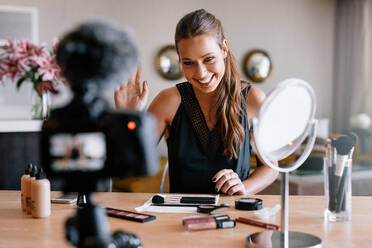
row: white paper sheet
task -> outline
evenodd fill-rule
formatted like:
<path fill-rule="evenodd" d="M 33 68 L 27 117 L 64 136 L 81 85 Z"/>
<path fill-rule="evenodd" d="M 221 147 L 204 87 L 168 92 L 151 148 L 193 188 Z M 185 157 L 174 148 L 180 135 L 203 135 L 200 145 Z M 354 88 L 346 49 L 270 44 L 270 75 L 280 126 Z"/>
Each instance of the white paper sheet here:
<path fill-rule="evenodd" d="M 194 206 L 196 207 L 186 207 L 181 205 L 184 205 L 180 203 L 180 206 L 152 206 L 152 197 L 146 201 L 143 205 L 135 208 L 136 212 L 149 212 L 170 213 L 196 213 L 197 211 L 197 205 Z M 168 199 L 179 199 L 183 196 L 195 196 L 200 197 L 204 196 L 209 197 L 215 197 L 216 200 L 214 205 L 218 205 L 219 195 L 175 195 L 157 194 L 167 199 L 164 201 L 169 202 Z"/>

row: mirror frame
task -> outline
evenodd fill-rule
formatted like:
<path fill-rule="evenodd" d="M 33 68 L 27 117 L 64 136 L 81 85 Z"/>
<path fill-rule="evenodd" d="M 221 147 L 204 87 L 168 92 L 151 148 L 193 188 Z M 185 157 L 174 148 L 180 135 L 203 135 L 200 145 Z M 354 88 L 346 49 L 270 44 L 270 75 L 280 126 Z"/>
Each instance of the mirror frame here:
<path fill-rule="evenodd" d="M 265 51 L 261 49 L 254 49 L 247 53 L 243 60 L 243 70 L 248 79 L 252 81 L 252 82 L 259 83 L 263 82 L 269 78 L 271 74 L 273 69 L 272 60 L 268 53 Z M 268 73 L 266 77 L 257 77 L 253 75 L 250 73 L 250 69 L 247 65 L 247 64 L 252 58 L 252 57 L 257 54 L 261 54 L 268 58 L 270 62 L 269 72 Z"/>
<path fill-rule="evenodd" d="M 266 99 L 258 111 L 256 117 L 252 118 L 253 132 L 253 142 L 257 152 L 257 155 L 271 167 L 271 168 L 280 172 L 289 172 L 294 170 L 298 168 L 302 163 L 302 158 L 306 159 L 310 152 L 313 145 L 315 141 L 315 137 L 316 132 L 317 122 L 315 118 L 316 108 L 317 102 L 315 93 L 312 87 L 305 81 L 301 79 L 295 78 L 291 78 L 281 82 L 268 94 Z M 308 143 L 305 149 L 309 151 L 308 155 L 305 151 L 299 160 L 294 163 L 291 167 L 278 167 L 272 164 L 270 160 L 266 154 L 262 154 L 261 152 L 263 149 L 260 141 L 255 138 L 259 136 L 260 129 L 259 122 L 260 118 L 277 95 L 287 88 L 294 86 L 299 86 L 305 88 L 308 92 L 313 104 L 312 104 L 309 116 L 308 122 L 302 134 L 293 146 L 292 149 L 287 151 L 287 156 L 293 153 L 303 142 L 308 136 L 309 138 Z"/>
<path fill-rule="evenodd" d="M 179 73 L 175 74 L 172 74 L 164 72 L 161 67 L 160 64 L 161 57 L 167 52 L 175 52 L 177 55 L 177 53 L 176 49 L 174 45 L 167 45 L 163 47 L 162 47 L 158 53 L 157 53 L 155 61 L 156 68 L 159 74 L 164 78 L 168 80 L 176 80 L 182 78 L 183 74 L 181 65 L 179 61 L 178 62 L 177 66 L 179 67 Z"/>

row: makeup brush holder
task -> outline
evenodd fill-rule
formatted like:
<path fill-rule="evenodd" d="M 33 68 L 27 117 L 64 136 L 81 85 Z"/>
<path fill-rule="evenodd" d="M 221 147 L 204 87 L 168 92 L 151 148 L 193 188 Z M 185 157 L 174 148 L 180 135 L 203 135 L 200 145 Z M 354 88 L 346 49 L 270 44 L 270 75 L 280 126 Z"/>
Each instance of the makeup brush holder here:
<path fill-rule="evenodd" d="M 334 150 L 332 153 L 329 149 L 324 160 L 324 182 L 325 204 L 325 208 L 324 215 L 327 221 L 338 222 L 348 221 L 351 219 L 352 201 L 352 189 L 351 184 L 352 163 L 351 154 L 345 155 L 340 155 Z"/>

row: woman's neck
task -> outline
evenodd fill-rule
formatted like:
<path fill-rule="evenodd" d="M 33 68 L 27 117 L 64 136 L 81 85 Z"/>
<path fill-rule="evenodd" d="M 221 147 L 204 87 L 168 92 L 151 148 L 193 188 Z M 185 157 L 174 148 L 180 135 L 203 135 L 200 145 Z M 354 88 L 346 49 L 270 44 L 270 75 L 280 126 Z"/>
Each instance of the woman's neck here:
<path fill-rule="evenodd" d="M 210 108 L 216 104 L 217 100 L 217 92 L 215 91 L 209 93 L 205 93 L 198 91 L 194 89 L 195 95 L 200 105 L 202 105 L 206 107 L 209 106 L 209 108 Z"/>
<path fill-rule="evenodd" d="M 208 128 L 211 130 L 214 126 L 216 122 L 216 111 L 217 93 L 216 91 L 209 93 L 205 93 L 198 91 L 194 91 L 196 97 L 205 119 L 207 123 Z"/>

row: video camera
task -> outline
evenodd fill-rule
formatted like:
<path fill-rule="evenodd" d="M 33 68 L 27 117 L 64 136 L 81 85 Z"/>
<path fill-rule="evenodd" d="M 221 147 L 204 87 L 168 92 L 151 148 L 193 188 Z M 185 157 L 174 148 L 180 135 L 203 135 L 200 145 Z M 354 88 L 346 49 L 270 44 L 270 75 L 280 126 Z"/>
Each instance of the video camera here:
<path fill-rule="evenodd" d="M 138 54 L 136 46 L 128 34 L 113 24 L 106 21 L 92 21 L 83 24 L 64 36 L 57 46 L 57 63 L 61 66 L 64 76 L 68 82 L 73 93 L 73 98 L 66 106 L 52 111 L 50 118 L 43 123 L 41 142 L 41 162 L 48 176 L 53 180 L 58 179 L 63 182 L 63 188 L 65 192 L 78 191 L 80 196 L 84 195 L 85 201 L 77 210 L 77 215 L 67 220 L 66 225 L 66 232 L 68 240 L 75 246 L 87 248 L 100 247 L 142 247 L 139 238 L 134 234 L 119 232 L 110 235 L 105 209 L 94 204 L 92 198 L 92 192 L 106 190 L 105 182 L 112 177 L 126 177 L 152 175 L 158 171 L 158 158 L 156 150 L 157 138 L 156 120 L 148 113 L 127 111 L 123 112 L 113 111 L 104 97 L 104 92 L 128 79 L 138 63 Z"/>
<path fill-rule="evenodd" d="M 63 190 L 69 192 L 84 192 L 105 191 L 107 186 L 105 184 L 106 179 L 114 177 L 123 178 L 156 174 L 158 170 L 158 158 L 156 148 L 157 143 L 155 119 L 150 115 L 142 112 L 115 112 L 105 114 L 97 124 L 96 128 L 86 128 L 82 127 L 75 122 L 76 126 L 71 129 L 63 125 L 54 125 L 48 121 L 44 123 L 42 131 L 42 163 L 48 176 L 55 179 L 63 181 Z M 85 123 L 81 123 L 83 127 Z"/>

